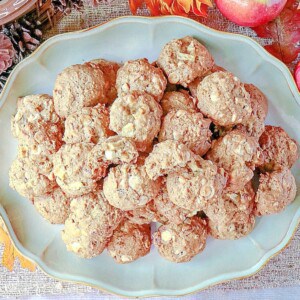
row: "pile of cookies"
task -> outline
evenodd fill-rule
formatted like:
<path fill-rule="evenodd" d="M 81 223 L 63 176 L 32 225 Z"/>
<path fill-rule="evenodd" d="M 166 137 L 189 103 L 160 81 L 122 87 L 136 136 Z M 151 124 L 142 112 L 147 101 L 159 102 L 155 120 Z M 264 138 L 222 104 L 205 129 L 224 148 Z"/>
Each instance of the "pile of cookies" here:
<path fill-rule="evenodd" d="M 171 41 L 164 46 L 156 62 L 150 64 L 147 59 L 139 59 L 121 64 L 100 59 L 68 67 L 59 74 L 56 80 L 52 97 L 48 95 L 30 95 L 18 99 L 16 115 L 12 117 L 12 132 L 19 142 L 18 156 L 12 165 L 9 174 L 10 186 L 23 196 L 31 200 L 37 210 L 45 219 L 54 224 L 65 224 L 62 237 L 67 249 L 84 258 L 90 258 L 101 254 L 105 248 L 118 264 L 131 262 L 149 253 L 152 242 L 164 258 L 174 262 L 186 262 L 205 249 L 207 235 L 220 239 L 237 239 L 248 235 L 254 227 L 256 216 L 278 213 L 294 200 L 296 193 L 296 184 L 290 169 L 298 158 L 298 146 L 281 127 L 265 126 L 264 122 L 268 111 L 268 104 L 265 96 L 255 85 L 242 83 L 235 75 L 215 65 L 213 57 L 203 45 L 191 36 Z M 151 237 L 151 222 L 158 222 L 162 224 Z M 254 186 L 254 176 L 259 176 L 259 183 Z"/>

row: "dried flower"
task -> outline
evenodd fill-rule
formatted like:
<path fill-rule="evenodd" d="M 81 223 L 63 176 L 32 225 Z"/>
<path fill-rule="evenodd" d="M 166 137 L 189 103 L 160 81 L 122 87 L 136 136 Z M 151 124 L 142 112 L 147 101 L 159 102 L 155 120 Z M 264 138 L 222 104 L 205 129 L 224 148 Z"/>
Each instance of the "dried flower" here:
<path fill-rule="evenodd" d="M 0 74 L 1 74 L 5 71 L 12 65 L 14 56 L 15 56 L 15 51 L 12 43 L 10 39 L 5 35 L 1 33 L 0 34 Z"/>
<path fill-rule="evenodd" d="M 180 15 L 185 16 L 192 13 L 198 16 L 207 16 L 207 8 L 212 6 L 211 0 L 129 0 L 130 8 L 133 14 L 136 14 L 138 8 L 140 8 L 144 3 L 150 11 L 151 15 L 155 16 L 160 15 Z"/>
<path fill-rule="evenodd" d="M 22 268 L 25 268 L 31 271 L 35 271 L 36 267 L 33 263 L 28 260 L 16 249 L 12 243 L 10 238 L 5 230 L 0 226 L 0 244 L 4 244 L 4 250 L 2 260 L 2 265 L 8 269 L 9 271 L 13 271 L 14 267 L 14 264 L 17 258 L 18 259 Z"/>

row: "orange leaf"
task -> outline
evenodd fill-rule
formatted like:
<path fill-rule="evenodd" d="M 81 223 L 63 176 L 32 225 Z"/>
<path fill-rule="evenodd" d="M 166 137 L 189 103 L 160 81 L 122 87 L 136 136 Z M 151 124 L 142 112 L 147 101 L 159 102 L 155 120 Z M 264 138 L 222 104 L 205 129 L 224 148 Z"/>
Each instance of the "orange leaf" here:
<path fill-rule="evenodd" d="M 144 2 L 144 0 L 129 0 L 129 4 L 131 12 L 135 15 L 137 11 L 137 9 L 141 7 Z"/>
<path fill-rule="evenodd" d="M 145 0 L 146 5 L 150 11 L 151 15 L 156 16 L 161 14 L 160 9 L 160 7 L 159 0 Z"/>
<path fill-rule="evenodd" d="M 185 13 L 189 13 L 190 12 L 193 1 L 194 0 L 177 0 L 178 4 L 184 9 Z"/>
<path fill-rule="evenodd" d="M 210 0 L 195 0 L 197 8 L 200 10 L 201 3 L 202 4 L 204 4 L 208 6 L 209 7 L 213 7 L 212 1 Z"/>
<path fill-rule="evenodd" d="M 20 262 L 21 267 L 33 271 L 36 269 L 36 266 L 28 260 L 15 248 L 10 239 L 7 233 L 0 226 L 0 243 L 4 243 L 4 248 L 2 260 L 2 265 L 5 267 L 10 271 L 12 271 L 14 267 L 15 260 L 18 258 Z"/>
<path fill-rule="evenodd" d="M 172 14 L 183 16 L 187 16 L 187 14 L 184 9 L 178 2 L 179 1 L 174 1 L 173 5 L 173 9 L 174 13 Z"/>
<path fill-rule="evenodd" d="M 170 7 L 172 4 L 174 0 L 161 0 L 159 1 L 165 4 Z"/>
<path fill-rule="evenodd" d="M 134 15 L 138 8 L 142 6 L 144 2 L 145 3 L 150 12 L 152 16 L 165 15 L 178 15 L 187 16 L 191 12 L 199 16 L 207 16 L 207 10 L 208 6 L 212 6 L 211 0 L 135 0 L 129 0 L 130 9 Z"/>
<path fill-rule="evenodd" d="M 192 10 L 193 13 L 198 16 L 203 16 L 203 17 L 207 16 L 207 11 L 208 7 L 209 6 L 205 5 L 200 4 L 198 9 L 197 5 L 193 5 Z"/>

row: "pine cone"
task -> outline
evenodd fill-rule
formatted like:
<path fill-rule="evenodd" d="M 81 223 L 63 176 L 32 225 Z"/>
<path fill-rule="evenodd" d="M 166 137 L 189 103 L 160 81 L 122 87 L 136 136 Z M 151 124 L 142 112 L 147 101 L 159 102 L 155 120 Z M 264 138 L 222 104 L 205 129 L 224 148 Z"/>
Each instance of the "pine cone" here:
<path fill-rule="evenodd" d="M 78 10 L 80 10 L 83 6 L 83 0 L 52 0 L 52 2 L 51 4 L 53 8 L 55 13 L 60 12 L 66 15 L 70 13 L 73 9 Z"/>
<path fill-rule="evenodd" d="M 1 92 L 11 72 L 13 68 L 14 67 L 12 67 L 8 68 L 5 72 L 4 70 L 0 75 L 0 95 L 1 93 Z"/>
<path fill-rule="evenodd" d="M 28 15 L 17 20 L 11 23 L 5 24 L 2 31 L 6 36 L 10 38 L 16 51 L 16 55 L 14 60 L 14 64 L 18 63 L 21 60 L 32 52 L 40 45 L 42 37 L 42 32 L 40 28 L 40 22 L 35 20 L 33 15 Z"/>
<path fill-rule="evenodd" d="M 5 35 L 1 33 L 0 34 L 0 74 L 1 74 L 8 69 L 12 65 L 13 59 L 15 55 L 15 51 L 12 43 L 10 39 Z"/>

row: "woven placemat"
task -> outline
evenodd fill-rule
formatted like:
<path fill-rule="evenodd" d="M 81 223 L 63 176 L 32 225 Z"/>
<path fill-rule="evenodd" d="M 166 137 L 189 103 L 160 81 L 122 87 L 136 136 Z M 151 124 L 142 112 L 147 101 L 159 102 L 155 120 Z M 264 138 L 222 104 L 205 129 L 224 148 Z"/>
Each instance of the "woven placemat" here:
<path fill-rule="evenodd" d="M 300 229 L 298 229 L 288 248 L 274 258 L 257 274 L 249 278 L 226 283 L 210 288 L 210 290 L 221 290 L 225 292 L 234 290 L 268 288 L 298 286 L 300 285 Z M 69 295 L 71 294 L 82 295 L 93 292 L 97 295 L 105 296 L 103 293 L 87 286 L 62 282 L 51 278 L 44 274 L 39 268 L 34 272 L 30 272 L 21 268 L 19 263 L 17 262 L 13 271 L 10 272 L 0 265 L 0 296 L 12 297 L 38 295 Z M 69 15 L 65 17 L 52 29 L 46 33 L 46 37 L 50 37 L 60 33 L 69 32 L 82 29 L 105 22 L 117 17 L 131 15 L 128 5 L 128 1 L 122 0 L 116 0 L 109 3 L 102 2 L 97 8 L 85 7 L 81 13 L 74 11 Z M 223 31 L 231 32 L 246 35 L 253 38 L 262 45 L 270 44 L 270 40 L 258 38 L 253 30 L 235 25 L 227 20 L 215 9 L 209 9 L 209 18 L 195 18 L 210 27 Z M 138 15 L 142 15 L 146 16 L 150 13 L 145 9 L 138 10 Z M 4 247 L 0 246 L 0 258 L 2 255 Z"/>

